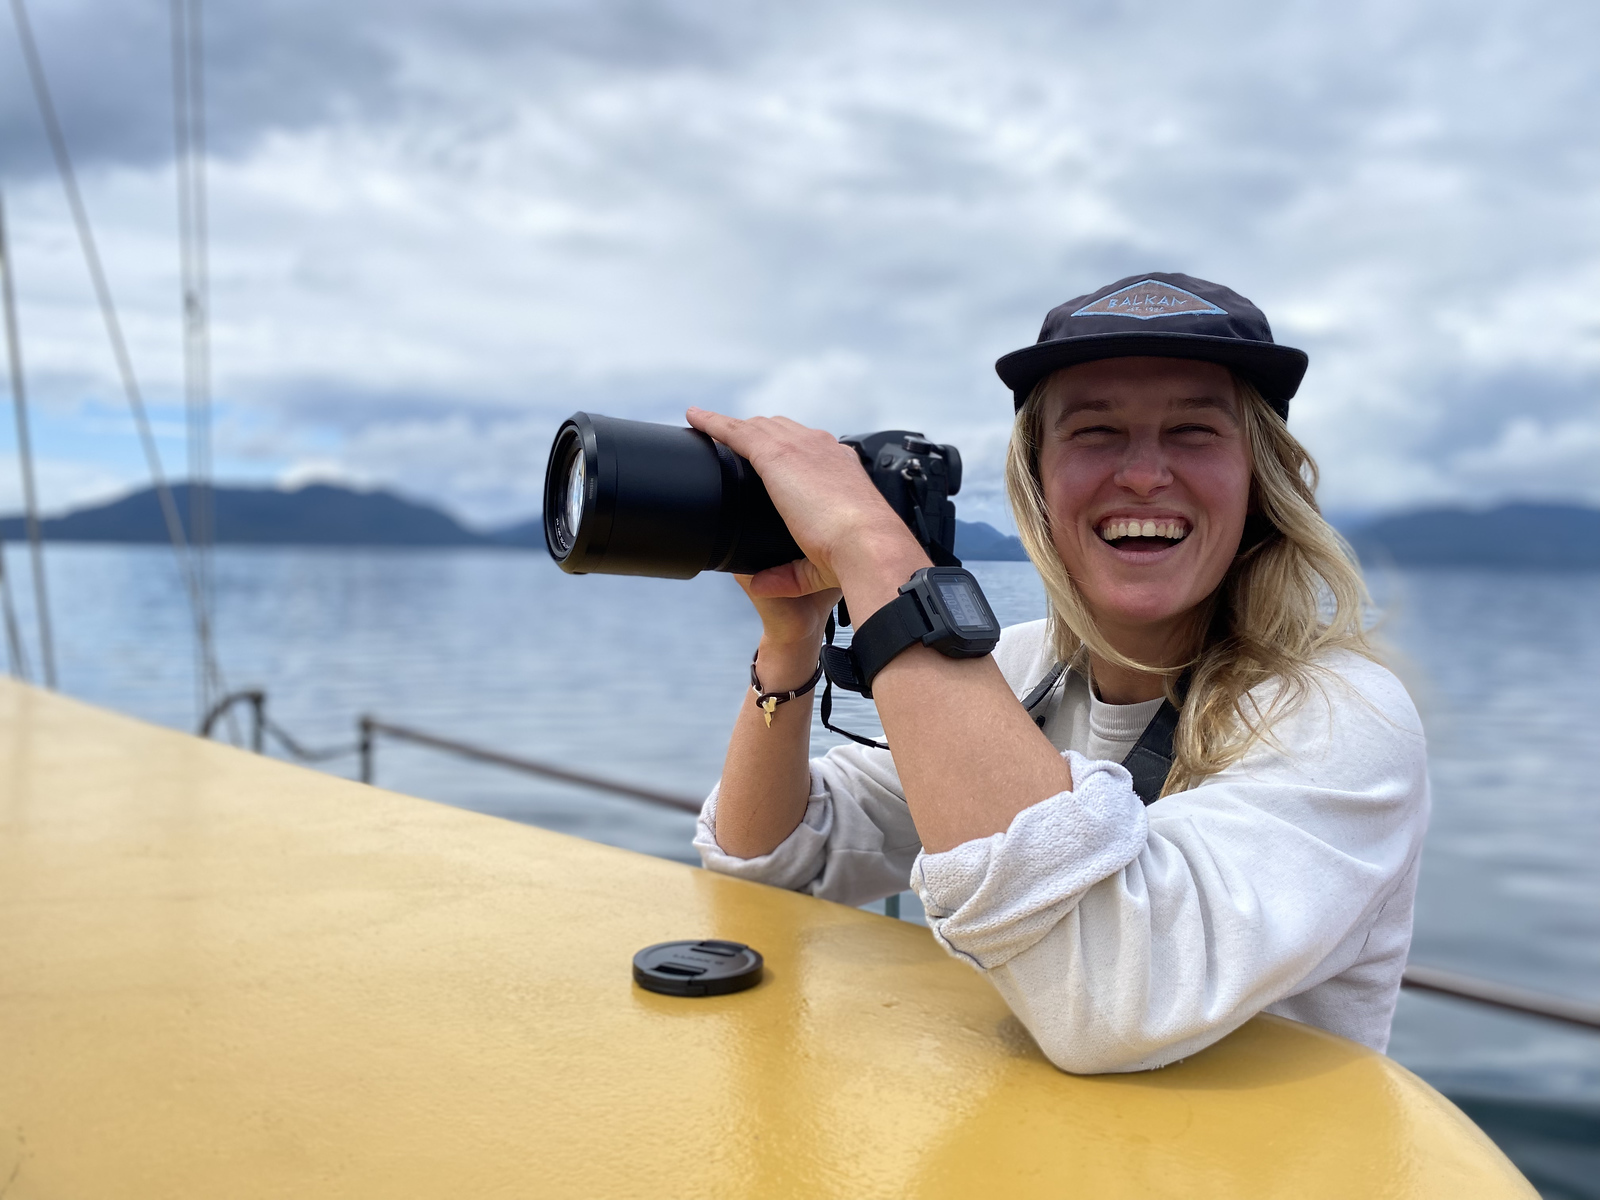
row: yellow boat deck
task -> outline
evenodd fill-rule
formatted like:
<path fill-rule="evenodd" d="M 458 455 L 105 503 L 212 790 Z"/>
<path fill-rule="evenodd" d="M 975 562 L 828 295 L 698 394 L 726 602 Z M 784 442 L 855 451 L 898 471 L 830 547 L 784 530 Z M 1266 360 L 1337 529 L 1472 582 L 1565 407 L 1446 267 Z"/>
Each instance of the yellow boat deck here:
<path fill-rule="evenodd" d="M 1389 1059 L 1307 1027 L 1264 1016 L 1188 1062 L 1151 1074 L 1075 1079 L 1052 1068 L 981 976 L 944 955 L 918 926 L 359 785 L 160 729 L 15 684 L 0 682 L 0 1194 L 9 1200 L 79 1197 L 807 1197 L 1443 1197 L 1531 1197 L 1534 1193 L 1490 1142 L 1442 1097 Z M 701 936 L 745 940 L 765 953 L 768 976 L 754 991 L 710 999 L 673 999 L 632 985 L 631 954 L 648 943 Z"/>

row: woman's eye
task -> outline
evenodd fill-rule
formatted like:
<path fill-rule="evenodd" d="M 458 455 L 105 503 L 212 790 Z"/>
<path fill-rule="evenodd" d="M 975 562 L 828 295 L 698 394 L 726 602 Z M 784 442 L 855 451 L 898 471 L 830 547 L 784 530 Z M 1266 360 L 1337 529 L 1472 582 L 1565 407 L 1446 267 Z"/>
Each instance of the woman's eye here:
<path fill-rule="evenodd" d="M 1173 435 L 1190 437 L 1201 436 L 1216 436 L 1217 432 L 1213 427 L 1202 425 L 1195 425 L 1191 424 L 1177 427 L 1170 431 Z"/>

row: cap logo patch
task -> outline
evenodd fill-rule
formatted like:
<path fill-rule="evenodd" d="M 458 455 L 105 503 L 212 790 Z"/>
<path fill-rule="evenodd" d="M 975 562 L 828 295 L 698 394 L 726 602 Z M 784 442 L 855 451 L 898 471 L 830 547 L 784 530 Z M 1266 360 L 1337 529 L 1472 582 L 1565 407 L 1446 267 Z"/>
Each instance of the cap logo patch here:
<path fill-rule="evenodd" d="M 1145 280 L 1120 289 L 1073 312 L 1070 316 L 1111 315 L 1146 320 L 1179 315 L 1198 314 L 1228 315 L 1224 310 L 1186 290 L 1158 280 Z"/>

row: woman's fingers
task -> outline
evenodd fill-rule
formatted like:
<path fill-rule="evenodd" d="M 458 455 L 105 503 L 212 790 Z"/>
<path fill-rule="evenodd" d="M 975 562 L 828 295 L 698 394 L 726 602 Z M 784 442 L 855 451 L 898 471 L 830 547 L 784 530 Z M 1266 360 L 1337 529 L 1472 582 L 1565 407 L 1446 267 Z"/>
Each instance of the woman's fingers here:
<path fill-rule="evenodd" d="M 787 565 L 755 576 L 735 575 L 735 579 L 747 594 L 762 619 L 763 640 L 778 644 L 815 643 L 821 641 L 827 616 L 842 594 L 835 588 L 794 595 L 794 577 L 785 574 Z M 754 583 L 764 577 L 760 589 Z"/>
<path fill-rule="evenodd" d="M 693 427 L 726 444 L 731 445 L 730 437 L 736 437 L 738 427 L 745 423 L 738 419 L 690 405 L 686 413 L 689 424 Z"/>
<path fill-rule="evenodd" d="M 747 590 L 752 597 L 767 598 L 795 598 L 808 594 L 791 563 L 764 570 L 751 577 Z"/>
<path fill-rule="evenodd" d="M 770 438 L 772 432 L 762 427 L 773 423 L 770 418 L 741 419 L 691 406 L 686 413 L 690 425 L 731 448 L 745 458 L 752 458 L 757 452 L 764 433 Z"/>
<path fill-rule="evenodd" d="M 801 559 L 764 570 L 751 577 L 747 589 L 751 596 L 767 598 L 798 597 L 810 595 L 837 587 L 837 581 L 828 576 L 807 559 Z"/>
<path fill-rule="evenodd" d="M 787 417 L 758 417 L 742 419 L 690 406 L 685 413 L 690 425 L 729 447 L 742 456 L 753 461 L 761 458 L 763 449 L 792 456 L 793 452 L 804 447 L 816 450 L 833 450 L 838 444 L 831 434 L 810 428 Z"/>

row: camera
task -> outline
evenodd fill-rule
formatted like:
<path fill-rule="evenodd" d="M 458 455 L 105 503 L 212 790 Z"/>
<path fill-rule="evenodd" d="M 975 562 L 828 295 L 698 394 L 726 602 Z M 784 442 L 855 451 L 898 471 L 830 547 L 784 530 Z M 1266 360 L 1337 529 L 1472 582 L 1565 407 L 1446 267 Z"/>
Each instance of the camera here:
<path fill-rule="evenodd" d="M 601 573 L 688 579 L 707 569 L 749 574 L 803 557 L 750 462 L 697 430 L 578 412 L 562 424 L 552 444 L 544 487 L 544 533 L 551 556 L 566 573 Z M 951 499 L 961 484 L 961 457 L 954 446 L 935 444 L 912 431 L 894 430 L 840 438 L 855 450 L 870 478 L 938 566 L 954 566 L 955 510 Z"/>

